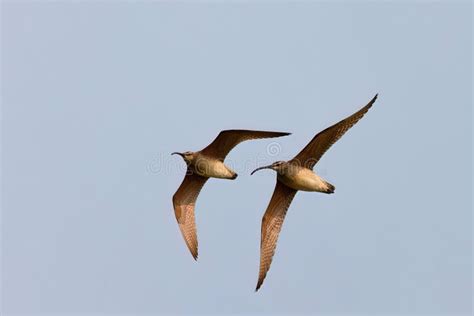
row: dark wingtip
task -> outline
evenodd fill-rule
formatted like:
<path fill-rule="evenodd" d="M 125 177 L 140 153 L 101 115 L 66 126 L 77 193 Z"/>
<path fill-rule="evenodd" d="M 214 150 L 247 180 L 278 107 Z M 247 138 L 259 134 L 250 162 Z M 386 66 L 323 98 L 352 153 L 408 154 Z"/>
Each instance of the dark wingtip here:
<path fill-rule="evenodd" d="M 191 254 L 194 260 L 197 261 L 198 257 L 198 249 L 193 249 L 189 248 Z"/>
<path fill-rule="evenodd" d="M 281 137 L 290 135 L 293 133 L 285 132 L 269 132 L 273 134 L 274 135 L 269 136 L 270 138 L 275 137 Z"/>
<path fill-rule="evenodd" d="M 238 174 L 236 173 L 229 179 L 235 180 L 238 176 Z"/>
<path fill-rule="evenodd" d="M 255 293 L 256 291 L 257 293 L 260 288 L 262 284 L 263 283 L 259 281 L 257 284 L 256 288 L 255 289 Z"/>
<path fill-rule="evenodd" d="M 371 108 L 374 103 L 377 99 L 378 97 L 378 93 L 375 94 L 375 95 L 368 103 L 364 108 L 366 109 L 366 111 Z"/>

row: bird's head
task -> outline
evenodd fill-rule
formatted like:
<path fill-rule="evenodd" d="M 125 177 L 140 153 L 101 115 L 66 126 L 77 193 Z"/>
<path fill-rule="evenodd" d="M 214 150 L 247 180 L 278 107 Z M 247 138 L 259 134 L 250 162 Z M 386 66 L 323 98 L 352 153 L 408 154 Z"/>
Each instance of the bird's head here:
<path fill-rule="evenodd" d="M 258 168 L 253 171 L 252 171 L 251 175 L 253 175 L 256 171 L 264 169 L 271 169 L 277 172 L 280 172 L 284 169 L 287 164 L 287 162 L 283 161 L 276 161 L 270 165 L 261 167 Z"/>
<path fill-rule="evenodd" d="M 180 152 L 174 152 L 170 155 L 174 155 L 176 154 L 181 156 L 184 160 L 188 164 L 192 162 L 194 158 L 196 153 L 195 152 L 187 151 L 182 153 Z"/>

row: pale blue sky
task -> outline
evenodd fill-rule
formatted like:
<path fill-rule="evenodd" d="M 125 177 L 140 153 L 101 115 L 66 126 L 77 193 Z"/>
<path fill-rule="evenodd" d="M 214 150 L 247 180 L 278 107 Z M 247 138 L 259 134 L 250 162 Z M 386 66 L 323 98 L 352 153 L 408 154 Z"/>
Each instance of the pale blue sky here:
<path fill-rule="evenodd" d="M 2 313 L 6 314 L 177 314 L 386 314 L 470 314 L 472 282 L 472 4 L 468 2 L 296 2 L 242 1 L 178 2 L 39 1 L 27 2 L 3 1 L 1 18 L 2 134 Z M 292 204 L 283 227 L 273 264 L 261 291 L 255 293 L 259 259 L 260 223 L 274 186 L 275 174 L 269 171 L 248 175 L 255 166 L 291 158 L 319 131 L 355 111 L 379 92 L 379 98 L 370 113 L 327 153 L 314 169 L 336 186 L 336 194 L 299 193 Z M 227 157 L 240 175 L 235 181 L 211 180 L 205 186 L 196 204 L 200 259 L 196 264 L 186 249 L 174 217 L 171 198 L 184 176 L 184 163 L 170 152 L 202 149 L 223 129 L 234 128 L 292 131 L 291 137 L 243 143 Z M 268 151 L 270 144 L 282 149 L 275 154 Z"/>

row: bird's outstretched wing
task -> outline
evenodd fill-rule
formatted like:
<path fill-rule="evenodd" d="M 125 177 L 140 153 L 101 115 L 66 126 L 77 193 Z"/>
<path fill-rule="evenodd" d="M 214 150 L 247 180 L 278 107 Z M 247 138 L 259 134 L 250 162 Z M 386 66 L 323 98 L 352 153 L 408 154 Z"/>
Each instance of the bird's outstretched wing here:
<path fill-rule="evenodd" d="M 258 283 L 257 281 L 256 291 L 259 289 L 263 282 L 270 267 L 275 250 L 278 238 L 286 213 L 297 191 L 289 187 L 277 180 L 276 186 L 273 194 L 262 220 L 261 233 L 260 265 L 259 272 Z"/>
<path fill-rule="evenodd" d="M 312 169 L 314 166 L 328 149 L 338 140 L 354 125 L 360 120 L 371 107 L 377 98 L 376 94 L 373 99 L 365 106 L 357 112 L 341 121 L 327 128 L 316 135 L 298 155 L 295 156 L 290 162 L 307 168 Z"/>
<path fill-rule="evenodd" d="M 290 135 L 290 133 L 280 132 L 262 131 L 244 130 L 225 130 L 220 132 L 218 136 L 214 139 L 215 140 L 200 152 L 207 156 L 213 157 L 222 161 L 233 148 L 240 143 L 247 140 L 279 137 L 283 136 Z"/>
<path fill-rule="evenodd" d="M 198 244 L 194 212 L 195 202 L 203 186 L 208 178 L 194 173 L 189 169 L 180 186 L 173 197 L 173 204 L 176 218 L 185 241 L 194 259 L 197 260 L 198 252 Z"/>

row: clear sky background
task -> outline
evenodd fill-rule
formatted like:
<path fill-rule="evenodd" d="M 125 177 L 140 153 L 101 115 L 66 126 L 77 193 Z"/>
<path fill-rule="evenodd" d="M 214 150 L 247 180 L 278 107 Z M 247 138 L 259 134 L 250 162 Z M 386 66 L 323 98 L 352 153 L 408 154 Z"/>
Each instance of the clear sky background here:
<path fill-rule="evenodd" d="M 295 2 L 244 1 L 220 2 L 157 2 L 59 1 L 29 2 L 4 1 L 1 8 L 2 146 L 2 310 L 5 315 L 18 313 L 103 314 L 224 314 L 231 313 L 254 314 L 469 314 L 471 310 L 472 282 L 472 4 L 468 2 Z M 314 170 L 336 186 L 336 194 L 298 193 L 288 212 L 269 274 L 259 293 L 254 293 L 259 263 L 260 222 L 275 185 L 275 173 L 268 170 L 249 176 L 254 167 L 293 157 L 317 132 L 364 106 L 377 92 L 380 96 L 372 110 L 325 155 Z M 174 216 L 171 200 L 184 175 L 184 162 L 171 151 L 199 150 L 209 143 L 221 129 L 242 128 L 293 132 L 288 138 L 243 143 L 232 151 L 226 160 L 241 175 L 234 181 L 211 179 L 203 189 L 196 206 L 200 258 L 195 263 L 185 245 Z"/>

